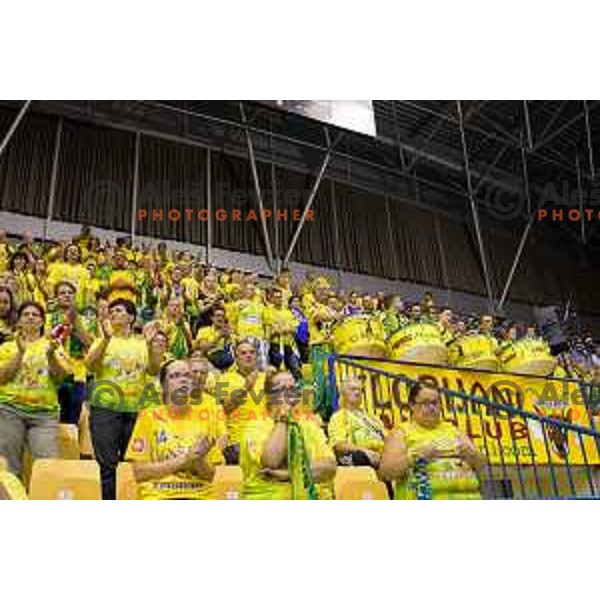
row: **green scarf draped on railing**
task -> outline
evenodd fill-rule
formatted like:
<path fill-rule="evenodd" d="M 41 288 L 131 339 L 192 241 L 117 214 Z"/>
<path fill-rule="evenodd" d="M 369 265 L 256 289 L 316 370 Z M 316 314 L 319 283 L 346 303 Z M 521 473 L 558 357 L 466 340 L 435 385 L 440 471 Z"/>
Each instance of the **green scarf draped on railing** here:
<path fill-rule="evenodd" d="M 288 423 L 288 468 L 292 489 L 292 499 L 296 500 L 299 499 L 318 500 L 319 498 L 317 490 L 312 473 L 308 453 L 304 441 L 304 437 L 299 423 L 290 419 Z"/>
<path fill-rule="evenodd" d="M 329 372 L 328 357 L 328 348 L 324 345 L 314 345 L 311 353 L 312 371 L 315 392 L 314 405 L 314 411 L 322 417 L 326 422 L 330 418 L 334 411 L 334 402 L 335 390 L 332 386 L 330 380 L 332 374 Z M 335 380 L 335 373 L 333 377 Z"/>

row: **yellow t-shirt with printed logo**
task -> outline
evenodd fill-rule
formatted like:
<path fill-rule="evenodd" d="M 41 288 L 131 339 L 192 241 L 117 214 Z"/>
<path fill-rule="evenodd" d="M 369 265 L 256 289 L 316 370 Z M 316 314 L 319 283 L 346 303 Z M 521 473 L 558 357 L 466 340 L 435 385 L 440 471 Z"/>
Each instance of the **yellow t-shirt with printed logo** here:
<path fill-rule="evenodd" d="M 241 443 L 243 432 L 249 424 L 262 419 L 266 406 L 266 394 L 264 393 L 265 373 L 259 372 L 252 390 L 245 395 L 245 401 L 242 401 L 243 395 L 239 390 L 243 390 L 246 378 L 234 367 L 220 376 L 215 385 L 215 396 L 217 404 L 222 408 L 222 397 L 236 392 L 235 398 L 240 405 L 227 415 L 227 430 L 230 445 Z"/>
<path fill-rule="evenodd" d="M 236 302 L 235 312 L 236 334 L 240 339 L 247 338 L 251 338 L 264 339 L 265 335 L 264 326 L 264 317 L 265 307 L 263 303 L 255 300 L 244 300 Z"/>
<path fill-rule="evenodd" d="M 147 382 L 151 384 L 151 377 L 147 376 L 148 358 L 147 342 L 144 338 L 132 336 L 128 338 L 112 337 L 109 341 L 99 368 L 95 373 L 95 386 L 90 398 L 90 402 L 104 408 L 118 412 L 137 412 Z M 92 343 L 90 354 L 98 345 L 103 343 L 102 337 Z"/>
<path fill-rule="evenodd" d="M 278 308 L 272 305 L 268 305 L 265 311 L 265 325 L 270 328 L 271 340 L 278 340 L 284 344 L 292 344 L 294 340 L 294 334 L 298 325 L 298 321 L 290 309 L 286 307 Z M 287 331 L 286 333 L 280 334 L 283 331 Z"/>
<path fill-rule="evenodd" d="M 476 474 L 466 462 L 456 457 L 440 457 L 428 462 L 426 468 L 427 474 L 431 488 L 431 497 L 435 500 L 462 500 L 481 499 L 478 478 Z M 409 456 L 428 444 L 434 443 L 450 452 L 456 448 L 458 429 L 450 423 L 442 421 L 434 427 L 423 427 L 414 422 L 407 424 L 403 429 L 405 436 L 405 442 Z M 417 495 L 416 487 L 411 479 L 411 470 L 401 479 L 395 482 L 395 499 L 416 499 Z"/>
<path fill-rule="evenodd" d="M 279 482 L 265 479 L 258 473 L 262 469 L 261 462 L 262 453 L 275 425 L 274 420 L 270 416 L 256 421 L 248 426 L 244 434 L 240 449 L 240 464 L 244 474 L 244 484 L 243 499 L 260 499 L 287 500 L 292 499 L 292 486 L 290 482 Z M 329 446 L 322 430 L 313 420 L 301 419 L 299 422 L 308 456 L 311 462 L 327 459 L 335 460 L 334 454 Z M 324 498 L 322 488 L 327 486 L 318 486 L 320 497 Z"/>
<path fill-rule="evenodd" d="M 381 453 L 383 449 L 385 437 L 385 428 L 382 422 L 375 417 L 367 415 L 366 413 L 353 411 L 345 408 L 341 408 L 333 414 L 328 425 L 328 434 L 331 447 L 334 448 L 336 444 L 345 443 L 377 452 Z"/>
<path fill-rule="evenodd" d="M 161 462 L 178 452 L 192 449 L 202 435 L 217 437 L 222 428 L 213 409 L 215 405 L 203 400 L 199 406 L 192 406 L 181 416 L 164 405 L 159 408 L 151 408 L 140 413 L 133 432 L 126 455 L 126 460 L 137 462 Z M 138 484 L 138 499 L 209 499 L 212 494 L 212 484 L 191 471 L 181 471 L 159 479 Z M 215 444 L 205 457 L 206 461 L 213 466 L 221 465 L 225 462 L 220 448 Z"/>
<path fill-rule="evenodd" d="M 48 363 L 47 353 L 50 342 L 47 338 L 43 337 L 27 345 L 21 361 L 21 365 L 15 376 L 9 381 L 0 386 L 0 404 L 7 404 L 27 413 L 46 412 L 57 412 L 59 407 L 58 403 L 57 382 L 51 376 Z M 0 345 L 0 367 L 4 366 L 18 354 L 17 342 L 13 340 Z M 55 349 L 55 355 L 63 368 L 68 372 L 70 371 L 68 360 L 61 347 Z"/>

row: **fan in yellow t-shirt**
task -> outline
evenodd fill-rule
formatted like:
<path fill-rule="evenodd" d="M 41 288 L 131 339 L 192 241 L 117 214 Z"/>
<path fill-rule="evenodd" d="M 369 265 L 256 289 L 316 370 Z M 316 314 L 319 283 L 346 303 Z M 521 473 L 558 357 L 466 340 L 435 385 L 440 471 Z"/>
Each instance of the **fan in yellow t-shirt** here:
<path fill-rule="evenodd" d="M 121 298 L 129 300 L 135 304 L 137 304 L 139 297 L 139 292 L 133 271 L 128 268 L 127 255 L 121 251 L 114 254 L 114 267 L 109 277 L 108 284 L 109 302 L 117 298 Z"/>
<path fill-rule="evenodd" d="M 57 456 L 56 435 L 58 424 L 58 396 L 56 386 L 71 371 L 58 338 L 48 338 L 43 336 L 44 310 L 36 303 L 25 303 L 19 308 L 16 338 L 0 345 L 0 428 L 0 455 L 5 457 L 11 471 L 16 475 L 21 476 L 23 451 L 27 444 L 34 459 Z"/>
<path fill-rule="evenodd" d="M 80 288 L 85 288 L 88 284 L 89 277 L 89 272 L 81 262 L 81 250 L 77 244 L 69 244 L 64 251 L 64 261 L 59 261 L 51 263 L 48 268 L 46 284 L 49 291 L 53 292 L 56 286 L 59 282 L 66 281 L 72 284 L 79 293 Z"/>
<path fill-rule="evenodd" d="M 310 342 L 311 346 L 317 344 L 321 344 L 329 342 L 330 330 L 336 318 L 336 313 L 328 304 L 331 289 L 329 283 L 323 278 L 319 278 L 314 282 L 312 293 L 306 293 L 302 299 L 302 305 L 309 322 Z"/>
<path fill-rule="evenodd" d="M 240 339 L 245 338 L 254 338 L 260 340 L 265 340 L 265 335 L 264 318 L 265 306 L 263 302 L 257 297 L 256 288 L 253 284 L 249 283 L 244 285 L 242 298 L 236 302 L 233 318 L 235 319 L 235 332 Z"/>
<path fill-rule="evenodd" d="M 138 495 L 140 499 L 207 499 L 211 497 L 211 487 L 216 465 L 223 464 L 224 460 L 221 450 L 217 444 L 218 427 L 213 403 L 201 401 L 197 407 L 190 363 L 186 360 L 176 360 L 165 365 L 161 371 L 161 381 L 164 405 L 148 409 L 138 416 L 125 459 L 132 461 L 135 476 L 138 483 Z"/>
<path fill-rule="evenodd" d="M 268 380 L 266 385 L 269 413 L 248 426 L 244 434 L 240 452 L 240 462 L 244 475 L 244 488 L 243 497 L 247 499 L 318 499 L 323 496 L 321 491 L 333 479 L 336 469 L 335 458 L 322 430 L 316 422 L 297 414 L 301 391 L 290 373 L 278 372 Z"/>
<path fill-rule="evenodd" d="M 234 362 L 232 347 L 233 342 L 231 329 L 225 317 L 225 309 L 217 305 L 211 312 L 211 325 L 199 328 L 194 344 L 194 347 L 200 351 L 211 363 L 216 368 L 222 370 L 229 368 Z"/>
<path fill-rule="evenodd" d="M 363 408 L 363 385 L 358 377 L 348 377 L 343 379 L 340 386 L 341 390 L 341 408 L 334 413 L 329 422 L 328 427 L 329 442 L 336 455 L 339 463 L 348 466 L 371 466 L 376 469 L 379 467 L 386 434 L 384 424 L 377 418 L 368 414 Z"/>
<path fill-rule="evenodd" d="M 296 330 L 298 326 L 298 321 L 288 306 L 283 304 L 283 292 L 278 288 L 274 288 L 271 292 L 271 303 L 267 307 L 265 313 L 265 325 L 267 338 L 269 342 L 269 363 L 279 369 L 283 361 L 288 369 L 298 381 L 302 377 L 298 350 L 294 339 Z"/>
<path fill-rule="evenodd" d="M 395 482 L 395 499 L 454 499 L 458 500 L 481 499 L 478 474 L 486 464 L 486 459 L 469 438 L 454 425 L 442 419 L 441 399 L 439 390 L 419 381 L 412 387 L 409 394 L 408 403 L 411 409 L 411 422 L 387 436 L 382 455 L 379 473 L 385 479 Z"/>
<path fill-rule="evenodd" d="M 6 232 L 4 229 L 0 229 L 0 273 L 3 273 L 8 270 L 10 261 L 11 253 L 12 253 L 7 240 Z"/>
<path fill-rule="evenodd" d="M 34 303 L 26 303 L 19 308 L 18 332 L 14 339 L 0 345 L 0 366 L 5 372 L 0 387 L 0 406 L 8 406 L 14 411 L 25 414 L 58 415 L 57 382 L 72 371 L 69 362 L 58 340 L 41 334 L 45 317 L 42 309 Z"/>
<path fill-rule="evenodd" d="M 188 356 L 193 344 L 193 337 L 189 323 L 184 314 L 184 307 L 182 299 L 175 298 L 171 298 L 168 302 L 166 309 L 162 318 L 157 321 L 160 329 L 166 333 L 168 340 L 168 347 L 169 351 L 175 358 L 182 359 Z"/>
<path fill-rule="evenodd" d="M 226 449 L 225 454 L 228 464 L 237 464 L 239 460 L 239 446 L 245 429 L 249 424 L 261 419 L 265 410 L 264 385 L 265 381 L 265 373 L 257 369 L 257 353 L 254 344 L 248 340 L 242 340 L 235 346 L 235 365 L 218 379 L 215 389 L 215 396 L 217 404 L 221 404 L 227 416 L 227 431 L 229 438 L 229 445 Z"/>

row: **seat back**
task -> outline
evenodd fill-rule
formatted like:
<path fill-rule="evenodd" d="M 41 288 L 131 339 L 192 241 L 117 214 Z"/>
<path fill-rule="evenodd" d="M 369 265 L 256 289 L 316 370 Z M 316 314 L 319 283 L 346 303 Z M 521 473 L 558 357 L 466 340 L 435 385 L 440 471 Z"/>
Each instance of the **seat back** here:
<path fill-rule="evenodd" d="M 372 467 L 366 466 L 338 466 L 334 480 L 334 489 L 335 495 L 337 498 L 342 487 L 348 483 L 359 482 L 377 482 L 378 480 L 376 472 Z"/>
<path fill-rule="evenodd" d="M 89 424 L 89 410 L 84 403 L 79 422 L 79 435 L 80 455 L 84 458 L 94 458 L 94 453 Z"/>
<path fill-rule="evenodd" d="M 40 499 L 44 500 L 57 499 L 95 500 L 101 499 L 101 491 L 99 467 L 96 461 L 52 459 L 39 459 L 33 462 L 29 491 L 29 499 Z"/>
<path fill-rule="evenodd" d="M 389 500 L 388 492 L 384 483 L 380 481 L 350 481 L 342 485 L 336 495 L 336 499 L 341 500 Z"/>
<path fill-rule="evenodd" d="M 241 495 L 243 486 L 243 473 L 241 467 L 232 465 L 224 465 L 215 467 L 215 473 L 212 484 L 214 499 L 227 500 L 239 499 Z"/>
<path fill-rule="evenodd" d="M 6 469 L 2 470 L 0 467 L 0 500 L 27 500 L 27 495 L 25 489 L 21 481 L 14 475 Z"/>
<path fill-rule="evenodd" d="M 58 444 L 59 456 L 62 459 L 77 460 L 80 458 L 79 433 L 77 426 L 72 424 L 66 424 L 60 423 L 58 429 Z"/>
<path fill-rule="evenodd" d="M 127 462 L 123 462 L 118 465 L 116 474 L 117 488 L 116 496 L 117 500 L 136 500 L 138 497 L 137 488 L 137 484 L 134 473 L 132 464 Z"/>

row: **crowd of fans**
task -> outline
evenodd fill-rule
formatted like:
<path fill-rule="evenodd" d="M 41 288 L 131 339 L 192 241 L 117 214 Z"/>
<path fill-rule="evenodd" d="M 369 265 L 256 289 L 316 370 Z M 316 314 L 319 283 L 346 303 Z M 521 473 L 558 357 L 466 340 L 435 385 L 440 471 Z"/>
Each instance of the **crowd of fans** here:
<path fill-rule="evenodd" d="M 0 230 L 0 451 L 13 475 L 21 476 L 26 446 L 34 459 L 57 456 L 57 423 L 80 424 L 83 409 L 87 411 L 95 458 L 100 466 L 103 498 L 116 498 L 116 466 L 122 460 L 132 460 L 141 498 L 207 498 L 217 464 L 240 464 L 244 472 L 245 498 L 329 498 L 336 464 L 370 465 L 377 470 L 397 498 L 478 497 L 476 476 L 483 460 L 469 439 L 441 419 L 439 392 L 426 386 L 415 386 L 409 399 L 414 417 L 409 427 L 387 435 L 382 423 L 363 409 L 362 381 L 351 377 L 341 381 L 341 407 L 326 424 L 305 400 L 313 348 L 330 345 L 333 325 L 348 316 L 363 314 L 380 321 L 388 337 L 409 323 L 435 323 L 446 344 L 475 330 L 497 338 L 501 344 L 536 334 L 534 325 L 499 321 L 491 315 L 464 316 L 436 303 L 429 292 L 419 301 L 406 306 L 400 296 L 338 290 L 324 277 L 314 274 L 297 283 L 285 268 L 270 281 L 236 268 L 221 270 L 196 259 L 189 251 L 171 252 L 163 242 L 155 248 L 131 246 L 127 238 L 102 242 L 83 227 L 80 235 L 68 241 L 40 243 L 28 233 L 13 242 Z M 599 351 L 588 335 L 582 335 L 560 354 L 561 375 L 594 379 L 600 366 Z M 92 394 L 118 385 L 117 402 L 93 401 Z"/>

